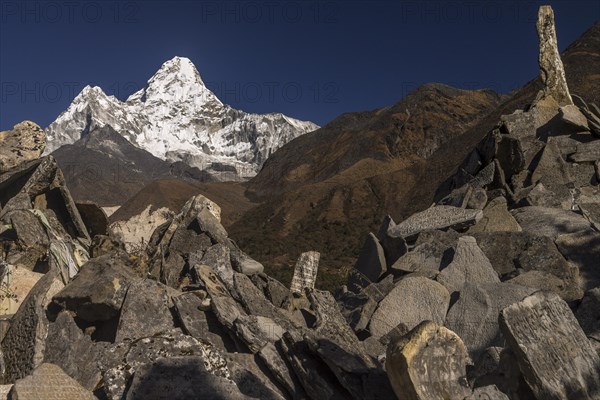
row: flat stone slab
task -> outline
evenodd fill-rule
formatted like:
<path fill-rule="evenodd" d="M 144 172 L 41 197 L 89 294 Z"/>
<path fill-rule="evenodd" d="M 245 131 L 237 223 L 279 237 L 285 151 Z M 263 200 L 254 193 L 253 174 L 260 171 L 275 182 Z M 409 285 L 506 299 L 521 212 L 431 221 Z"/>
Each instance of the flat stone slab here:
<path fill-rule="evenodd" d="M 448 291 L 442 284 L 420 276 L 403 278 L 396 286 L 379 304 L 371 319 L 369 327 L 372 336 L 377 337 L 383 336 L 402 323 L 408 331 L 423 321 L 428 320 L 443 324 L 450 301 L 450 295 Z"/>
<path fill-rule="evenodd" d="M 483 284 L 467 283 L 460 293 L 459 299 L 452 305 L 446 317 L 445 326 L 459 335 L 464 342 L 469 351 L 470 356 L 475 359 L 488 348 L 494 346 L 502 346 L 503 342 L 498 325 L 498 315 L 501 310 L 533 293 L 535 289 L 505 282 L 499 283 Z"/>
<path fill-rule="evenodd" d="M 451 206 L 439 205 L 413 215 L 407 219 L 390 229 L 391 234 L 401 236 L 405 238 L 410 238 L 423 231 L 448 228 L 459 229 L 466 228 L 476 223 L 482 218 L 483 214 L 481 210 L 465 209 Z"/>
<path fill-rule="evenodd" d="M 567 304 L 556 294 L 544 292 L 537 292 L 523 300 L 501 310 L 499 322 L 501 330 L 509 346 L 516 355 L 517 362 L 526 382 L 538 399 L 597 399 L 600 392 L 600 358 L 593 348 Z"/>
<path fill-rule="evenodd" d="M 600 141 L 596 140 L 588 143 L 584 143 L 577 145 L 577 151 L 568 157 L 574 162 L 581 163 L 586 162 L 590 162 L 592 163 L 600 160 Z"/>
<path fill-rule="evenodd" d="M 497 273 L 484 253 L 478 246 L 475 238 L 471 236 L 464 236 L 459 238 L 454 257 L 451 263 L 441 271 L 436 280 L 441 283 L 447 288 L 450 293 L 460 291 L 466 283 L 480 284 L 499 283 L 500 281 Z"/>
<path fill-rule="evenodd" d="M 561 234 L 572 233 L 589 229 L 591 225 L 589 221 L 582 216 L 572 211 L 553 208 L 530 206 L 511 210 L 512 214 L 522 228 L 524 232 L 529 232 L 533 234 L 545 236 L 555 239 Z"/>
<path fill-rule="evenodd" d="M 93 394 L 85 389 L 75 380 L 69 376 L 59 367 L 53 364 L 48 363 L 44 363 L 34 370 L 32 374 L 16 381 L 9 395 L 11 399 L 26 400 L 39 400 L 44 399 L 51 400 L 95 400 L 96 398 Z"/>

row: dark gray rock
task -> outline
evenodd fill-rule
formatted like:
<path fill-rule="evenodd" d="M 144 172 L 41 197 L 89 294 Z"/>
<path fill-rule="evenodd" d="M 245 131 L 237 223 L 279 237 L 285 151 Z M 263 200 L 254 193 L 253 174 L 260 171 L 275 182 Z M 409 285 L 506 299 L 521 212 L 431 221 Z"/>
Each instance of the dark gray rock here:
<path fill-rule="evenodd" d="M 231 266 L 238 272 L 243 273 L 247 275 L 251 275 L 261 273 L 264 271 L 264 266 L 260 263 L 249 256 L 238 247 L 236 243 L 230 239 L 226 242 L 230 250 Z"/>
<path fill-rule="evenodd" d="M 169 330 L 174 327 L 174 322 L 169 307 L 170 300 L 166 286 L 153 280 L 145 279 L 145 280 L 133 282 L 129 287 L 122 306 L 115 340 L 119 342 L 126 340 L 134 340 L 139 338 L 152 336 Z"/>
<path fill-rule="evenodd" d="M 405 324 L 409 330 L 425 320 L 433 321 L 439 324 L 443 324 L 450 301 L 450 295 L 447 289 L 439 283 L 423 277 L 407 277 L 398 282 L 396 286 L 379 304 L 370 321 L 369 329 L 373 337 L 382 337 L 401 323 Z"/>
<path fill-rule="evenodd" d="M 449 310 L 445 322 L 445 326 L 460 336 L 473 359 L 477 359 L 486 348 L 493 346 L 501 346 L 503 342 L 498 325 L 498 313 L 504 308 L 516 302 L 533 293 L 536 289 L 529 288 L 509 283 L 489 283 L 485 284 L 468 282 L 462 289 L 458 299 Z"/>
<path fill-rule="evenodd" d="M 534 135 L 535 129 L 535 120 L 533 114 L 518 110 L 513 113 L 508 115 L 502 115 L 500 118 L 502 126 L 501 130 L 517 138 L 523 138 Z"/>
<path fill-rule="evenodd" d="M 205 366 L 206 360 L 202 357 L 197 356 L 180 357 L 158 358 L 154 362 L 142 365 L 136 371 L 126 396 L 126 400 L 143 399 L 185 400 L 196 397 L 201 393 L 203 399 L 212 400 L 234 399 L 235 400 L 252 398 L 243 394 L 235 383 L 230 379 L 210 373 Z"/>
<path fill-rule="evenodd" d="M 593 163 L 600 160 L 600 141 L 595 140 L 588 143 L 584 143 L 578 144 L 576 152 L 570 155 L 569 158 L 571 161 L 579 163 Z"/>
<path fill-rule="evenodd" d="M 89 235 L 69 191 L 66 186 L 63 174 L 53 157 L 49 156 L 43 158 L 24 163 L 10 171 L 0 175 L 0 203 L 2 207 L 0 214 L 0 219 L 10 211 L 31 209 L 36 208 L 45 212 L 50 211 L 56 218 L 56 224 L 60 226 L 60 230 L 65 232 L 72 237 L 79 237 L 89 240 Z"/>
<path fill-rule="evenodd" d="M 552 293 L 538 292 L 502 310 L 499 321 L 501 330 L 508 344 L 515 354 L 520 369 L 527 383 L 538 399 L 590 399 L 597 398 L 600 388 L 600 358 L 591 345 L 568 306 L 558 295 Z"/>
<path fill-rule="evenodd" d="M 236 350 L 235 344 L 228 335 L 228 333 L 222 326 L 211 311 L 210 300 L 205 292 L 193 291 L 195 292 L 188 292 L 172 298 L 175 305 L 175 312 L 181 324 L 182 331 L 187 334 L 199 340 L 208 342 L 220 350 L 225 352 Z"/>
<path fill-rule="evenodd" d="M 225 284 L 229 288 L 233 287 L 233 276 L 234 272 L 230 260 L 230 250 L 225 244 L 218 243 L 206 249 L 206 250 L 201 260 L 201 263 L 212 268 Z"/>
<path fill-rule="evenodd" d="M 555 240 L 560 234 L 572 233 L 589 229 L 591 224 L 582 216 L 572 211 L 541 207 L 530 206 L 517 209 L 510 211 L 525 232 L 549 237 Z"/>
<path fill-rule="evenodd" d="M 460 291 L 466 283 L 480 284 L 497 283 L 501 282 L 496 272 L 482 250 L 478 246 L 475 238 L 470 236 L 464 236 L 459 238 L 456 250 L 452 262 L 445 268 L 440 273 L 437 277 L 437 281 L 444 285 L 450 293 Z"/>
<path fill-rule="evenodd" d="M 518 138 L 512 137 L 504 134 L 499 141 L 497 150 L 496 157 L 507 181 L 511 179 L 515 175 L 524 170 L 527 166 L 525 156 L 521 142 Z"/>
<path fill-rule="evenodd" d="M 540 289 L 551 289 L 568 301 L 578 300 L 583 295 L 579 283 L 579 273 L 576 267 L 565 260 L 558 250 L 552 239 L 546 236 L 539 236 L 535 234 L 526 232 L 498 232 L 496 233 L 478 233 L 474 234 L 480 247 L 490 261 L 495 271 L 499 274 L 502 281 L 516 279 L 513 283 Z M 536 277 L 545 279 L 536 281 Z"/>
<path fill-rule="evenodd" d="M 92 238 L 97 235 L 107 235 L 108 231 L 108 217 L 102 208 L 96 204 L 91 202 L 85 202 L 83 203 L 77 203 L 76 206 L 87 229 L 89 234 Z"/>
<path fill-rule="evenodd" d="M 276 400 L 283 400 L 289 398 L 285 390 L 276 385 L 276 380 L 270 371 L 266 370 L 262 361 L 257 355 L 242 353 L 230 353 L 224 355 L 229 369 L 231 378 L 242 393 L 253 398 L 259 399 Z"/>
<path fill-rule="evenodd" d="M 128 256 L 123 253 L 111 253 L 88 261 L 81 269 L 75 278 L 62 290 L 54 296 L 53 301 L 64 309 L 72 311 L 80 318 L 88 322 L 105 321 L 113 318 L 119 315 L 125 296 L 130 285 L 135 282 L 141 280 L 128 266 Z"/>
<path fill-rule="evenodd" d="M 151 337 L 125 343 L 124 355 L 110 368 L 106 369 L 103 374 L 104 392 L 112 398 L 124 398 L 127 390 L 132 384 L 131 377 L 136 375 L 138 370 L 145 371 L 147 366 L 153 364 L 162 358 L 172 359 L 179 357 L 201 357 L 204 361 L 204 367 L 210 374 L 230 380 L 230 374 L 226 361 L 220 353 L 213 348 L 210 344 L 199 341 L 192 337 L 184 334 L 177 329 Z"/>
<path fill-rule="evenodd" d="M 121 360 L 127 350 L 127 346 L 122 344 L 110 344 L 114 337 L 115 324 L 92 326 L 78 326 L 72 315 L 67 311 L 61 311 L 49 325 L 44 358 L 44 362 L 53 363 L 60 367 L 70 376 L 75 379 L 87 390 L 94 390 L 101 385 L 103 373 Z"/>
<path fill-rule="evenodd" d="M 315 291 L 307 293 L 311 311 L 314 315 L 314 321 L 310 331 L 306 332 L 302 337 L 297 334 L 288 335 L 284 334 L 284 342 L 289 345 L 302 350 L 299 357 L 287 358 L 292 365 L 296 364 L 296 370 L 309 396 L 311 392 L 306 386 L 306 378 L 312 375 L 305 372 L 314 368 L 324 368 L 324 376 L 332 376 L 349 394 L 350 398 L 359 399 L 376 399 L 390 398 L 392 392 L 387 379 L 382 370 L 378 368 L 366 351 L 363 345 L 346 323 L 335 301 L 329 292 Z M 302 357 L 302 353 L 312 357 Z"/>
<path fill-rule="evenodd" d="M 29 374 L 40 365 L 44 357 L 46 336 L 48 332 L 48 323 L 47 308 L 55 294 L 61 290 L 64 285 L 57 277 L 56 271 L 51 271 L 42 277 L 31 290 L 12 319 L 11 324 L 2 342 L 2 349 L 4 368 L 2 379 L 4 384 L 11 383 Z"/>
<path fill-rule="evenodd" d="M 575 313 L 575 315 L 581 327 L 589 339 L 596 351 L 600 354 L 600 287 L 587 291 Z"/>
<path fill-rule="evenodd" d="M 470 362 L 466 347 L 455 333 L 430 321 L 425 321 L 413 329 L 404 337 L 390 343 L 387 350 L 386 365 L 386 370 L 394 391 L 399 399 L 414 400 L 437 399 L 463 399 L 471 394 L 466 375 L 466 367 Z"/>
<path fill-rule="evenodd" d="M 434 236 L 430 240 L 426 240 L 420 236 L 419 240 L 423 240 L 423 243 L 418 244 L 409 252 L 396 261 L 391 268 L 393 272 L 405 273 L 425 271 L 431 271 L 435 272 L 439 271 L 442 266 L 444 255 L 451 247 Z"/>
<path fill-rule="evenodd" d="M 387 271 L 387 265 L 384 250 L 376 236 L 373 233 L 369 233 L 360 252 L 359 257 L 349 278 L 348 283 L 348 287 L 352 290 L 357 291 L 373 282 L 377 282 L 380 277 Z"/>
<path fill-rule="evenodd" d="M 395 236 L 390 233 L 390 230 L 396 225 L 392 218 L 388 214 L 385 218 L 376 236 L 382 248 L 383 248 L 386 262 L 386 267 L 390 267 L 397 260 L 407 252 L 407 244 L 403 237 L 399 236 Z"/>
<path fill-rule="evenodd" d="M 600 254 L 600 233 L 594 231 L 590 230 L 581 231 L 574 233 L 560 235 L 556 240 L 556 244 L 560 252 L 572 263 L 578 267 L 581 280 L 580 284 L 584 291 L 590 290 L 596 287 L 600 286 L 600 270 L 599 266 Z"/>
<path fill-rule="evenodd" d="M 312 352 L 307 343 L 298 333 L 292 332 L 285 332 L 281 344 L 281 348 L 285 358 L 291 367 L 309 398 L 316 399 L 346 400 L 353 397 L 338 381 L 334 374 L 320 358 Z"/>
<path fill-rule="evenodd" d="M 509 400 L 509 397 L 503 393 L 494 385 L 489 386 L 481 387 L 474 389 L 473 394 L 465 398 L 465 400 Z"/>
<path fill-rule="evenodd" d="M 533 184 L 541 183 L 547 189 L 555 195 L 559 203 L 559 206 L 567 210 L 571 209 L 573 201 L 570 189 L 574 184 L 574 180 L 566 163 L 562 157 L 557 144 L 552 137 L 549 138 L 536 167 L 532 173 L 531 180 Z"/>
<path fill-rule="evenodd" d="M 506 198 L 502 196 L 500 196 L 491 200 L 483 210 L 483 216 L 480 221 L 470 228 L 467 233 L 472 234 L 478 232 L 518 232 L 522 229 L 508 210 Z"/>

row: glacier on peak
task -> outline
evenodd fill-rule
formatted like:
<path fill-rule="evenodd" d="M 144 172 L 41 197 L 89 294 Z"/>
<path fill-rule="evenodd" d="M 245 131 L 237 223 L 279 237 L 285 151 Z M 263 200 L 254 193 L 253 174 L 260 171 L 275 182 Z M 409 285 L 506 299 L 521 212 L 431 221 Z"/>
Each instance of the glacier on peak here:
<path fill-rule="evenodd" d="M 148 151 L 161 159 L 172 161 L 182 161 L 212 173 L 218 179 L 231 179 L 232 173 L 222 174 L 223 169 L 235 169 L 234 178 L 242 180 L 254 176 L 260 169 L 266 158 L 281 146 L 299 136 L 319 128 L 316 124 L 292 118 L 279 113 L 253 114 L 238 110 L 222 103 L 213 92 L 207 88 L 195 66 L 188 58 L 176 57 L 164 63 L 143 88 L 134 93 L 123 102 L 113 96 L 109 96 L 99 87 L 86 86 L 75 98 L 68 108 L 51 124 L 46 128 L 48 143 L 46 154 L 66 144 L 71 144 L 83 137 L 94 128 L 109 125 L 133 144 Z"/>

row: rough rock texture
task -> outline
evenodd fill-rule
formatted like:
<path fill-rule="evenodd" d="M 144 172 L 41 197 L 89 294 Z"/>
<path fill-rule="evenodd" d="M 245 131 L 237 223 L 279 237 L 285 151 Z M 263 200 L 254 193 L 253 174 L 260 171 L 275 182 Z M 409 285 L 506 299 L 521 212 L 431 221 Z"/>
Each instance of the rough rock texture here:
<path fill-rule="evenodd" d="M 166 286 L 155 281 L 147 279 L 142 281 L 136 281 L 129 286 L 121 308 L 115 341 L 120 342 L 127 340 L 134 340 L 141 337 L 149 337 L 172 329 L 174 325 L 173 319 L 169 309 L 170 297 Z M 145 318 L 140 318 L 141 314 Z"/>
<path fill-rule="evenodd" d="M 451 263 L 439 273 L 437 281 L 443 284 L 450 293 L 460 291 L 466 283 L 479 284 L 496 283 L 500 282 L 498 275 L 487 258 L 484 253 L 478 246 L 475 238 L 470 236 L 463 236 L 458 241 L 454 257 Z"/>
<path fill-rule="evenodd" d="M 317 275 L 320 253 L 312 251 L 308 252 L 302 253 L 296 263 L 290 289 L 292 293 L 301 294 L 303 293 L 305 288 L 313 289 Z"/>
<path fill-rule="evenodd" d="M 471 394 L 471 390 L 468 385 L 466 375 L 466 366 L 471 363 L 466 348 L 456 333 L 427 320 L 416 327 L 404 337 L 396 341 L 390 342 L 387 349 L 386 370 L 398 399 L 415 400 L 463 399 Z"/>
<path fill-rule="evenodd" d="M 29 121 L 24 121 L 14 126 L 12 130 L 0 132 L 0 173 L 6 172 L 24 162 L 34 160 L 41 156 L 46 146 L 46 135 L 43 129 L 33 122 Z"/>
<path fill-rule="evenodd" d="M 75 380 L 69 376 L 59 367 L 53 364 L 45 363 L 35 369 L 32 374 L 16 381 L 9 394 L 11 399 L 22 400 L 56 399 L 67 400 L 95 400 L 96 398 L 91 392 L 86 390 Z"/>
<path fill-rule="evenodd" d="M 600 393 L 600 358 L 591 345 L 568 306 L 557 294 L 538 292 L 502 310 L 499 322 L 503 334 L 516 356 L 519 367 L 527 383 L 538 399 L 596 399 Z"/>
<path fill-rule="evenodd" d="M 467 233 L 472 234 L 478 232 L 517 232 L 522 230 L 520 226 L 508 210 L 506 198 L 499 196 L 490 201 L 483 210 L 483 216 L 480 221 L 470 228 Z"/>
<path fill-rule="evenodd" d="M 171 357 L 167 358 L 160 358 L 151 363 L 143 365 L 137 369 L 126 396 L 126 400 L 144 399 L 185 400 L 201 394 L 203 399 L 217 400 L 222 399 L 229 399 L 238 400 L 254 398 L 246 396 L 240 393 L 238 387 L 229 379 L 211 374 L 206 370 L 205 361 L 202 357 Z"/>
<path fill-rule="evenodd" d="M 433 207 L 419 213 L 415 214 L 392 228 L 390 233 L 407 238 L 412 237 L 421 232 L 428 230 L 450 228 L 457 229 L 469 227 L 479 221 L 483 215 L 481 210 L 473 210 L 441 205 Z"/>
<path fill-rule="evenodd" d="M 501 346 L 503 342 L 498 325 L 498 314 L 504 308 L 521 300 L 535 291 L 534 289 L 509 283 L 475 283 L 467 282 L 461 291 L 458 300 L 450 307 L 444 325 L 460 336 L 473 359 L 477 359 L 484 350 L 492 346 Z"/>
<path fill-rule="evenodd" d="M 443 324 L 450 301 L 450 295 L 447 289 L 439 283 L 423 277 L 416 276 L 402 279 L 395 287 L 379 304 L 371 319 L 369 330 L 373 336 L 378 337 L 385 335 L 401 323 L 405 325 L 406 330 L 410 330 L 423 321 L 429 320 L 439 324 Z"/>
<path fill-rule="evenodd" d="M 544 207 L 532 207 L 517 208 L 511 212 L 524 231 L 533 234 L 547 236 L 555 240 L 560 234 L 573 233 L 590 228 L 590 223 L 583 217 L 571 211 Z"/>
<path fill-rule="evenodd" d="M 587 230 L 574 233 L 559 235 L 555 242 L 560 252 L 570 261 L 578 267 L 581 280 L 580 285 L 584 291 L 592 289 L 600 286 L 600 270 L 599 266 L 600 254 L 600 233 L 590 230 Z"/>
<path fill-rule="evenodd" d="M 56 278 L 56 273 L 50 272 L 40 279 L 31 290 L 23 303 L 13 318 L 9 329 L 2 341 L 2 350 L 4 361 L 4 370 L 2 376 L 3 383 L 12 383 L 17 379 L 24 377 L 41 364 L 44 356 L 45 342 L 48 331 L 48 321 L 46 310 L 52 298 L 63 286 L 62 282 Z"/>
<path fill-rule="evenodd" d="M 348 283 L 348 287 L 352 290 L 359 290 L 373 282 L 375 282 L 387 271 L 387 263 L 384 250 L 376 236 L 370 232 L 363 245 L 359 257 L 349 278 Z"/>
<path fill-rule="evenodd" d="M 541 6 L 538 13 L 537 28 L 540 44 L 539 63 L 542 81 L 544 85 L 543 92 L 543 97 L 552 96 L 561 106 L 568 105 L 572 105 L 573 101 L 570 95 L 566 80 L 564 68 L 558 48 L 554 18 L 554 12 L 550 6 Z"/>
<path fill-rule="evenodd" d="M 54 296 L 53 301 L 64 309 L 74 311 L 79 318 L 90 322 L 105 321 L 118 316 L 129 287 L 134 282 L 141 279 L 127 267 L 128 261 L 127 256 L 121 253 L 110 253 L 92 260 L 85 264 L 72 282 Z"/>
<path fill-rule="evenodd" d="M 575 315 L 581 327 L 598 353 L 600 354 L 600 287 L 591 290 L 586 293 L 581 303 L 577 309 Z"/>

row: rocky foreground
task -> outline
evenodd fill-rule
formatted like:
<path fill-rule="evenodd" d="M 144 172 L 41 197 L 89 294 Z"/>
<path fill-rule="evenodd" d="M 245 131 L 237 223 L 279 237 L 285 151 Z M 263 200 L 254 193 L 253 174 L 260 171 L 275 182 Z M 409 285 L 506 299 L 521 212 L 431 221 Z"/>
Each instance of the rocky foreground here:
<path fill-rule="evenodd" d="M 545 85 L 532 107 L 504 117 L 473 151 L 445 188 L 448 195 L 435 205 L 399 223 L 387 217 L 377 234 L 369 234 L 346 287 L 334 295 L 314 289 L 320 254 L 307 251 L 298 259 L 290 288 L 263 273 L 262 265 L 244 253 L 221 226 L 219 205 L 200 195 L 192 197 L 179 213 L 157 228 L 145 248 L 135 252 L 109 233 L 106 215 L 94 203 L 76 204 L 64 182 L 63 173 L 51 156 L 41 158 L 46 141 L 42 130 L 30 121 L 17 125 L 14 130 L 1 133 L 0 187 L 1 370 L 0 398 L 23 399 L 371 399 L 600 399 L 600 110 L 569 93 L 558 54 L 551 9 L 542 6 L 538 24 L 541 41 L 540 64 Z"/>

